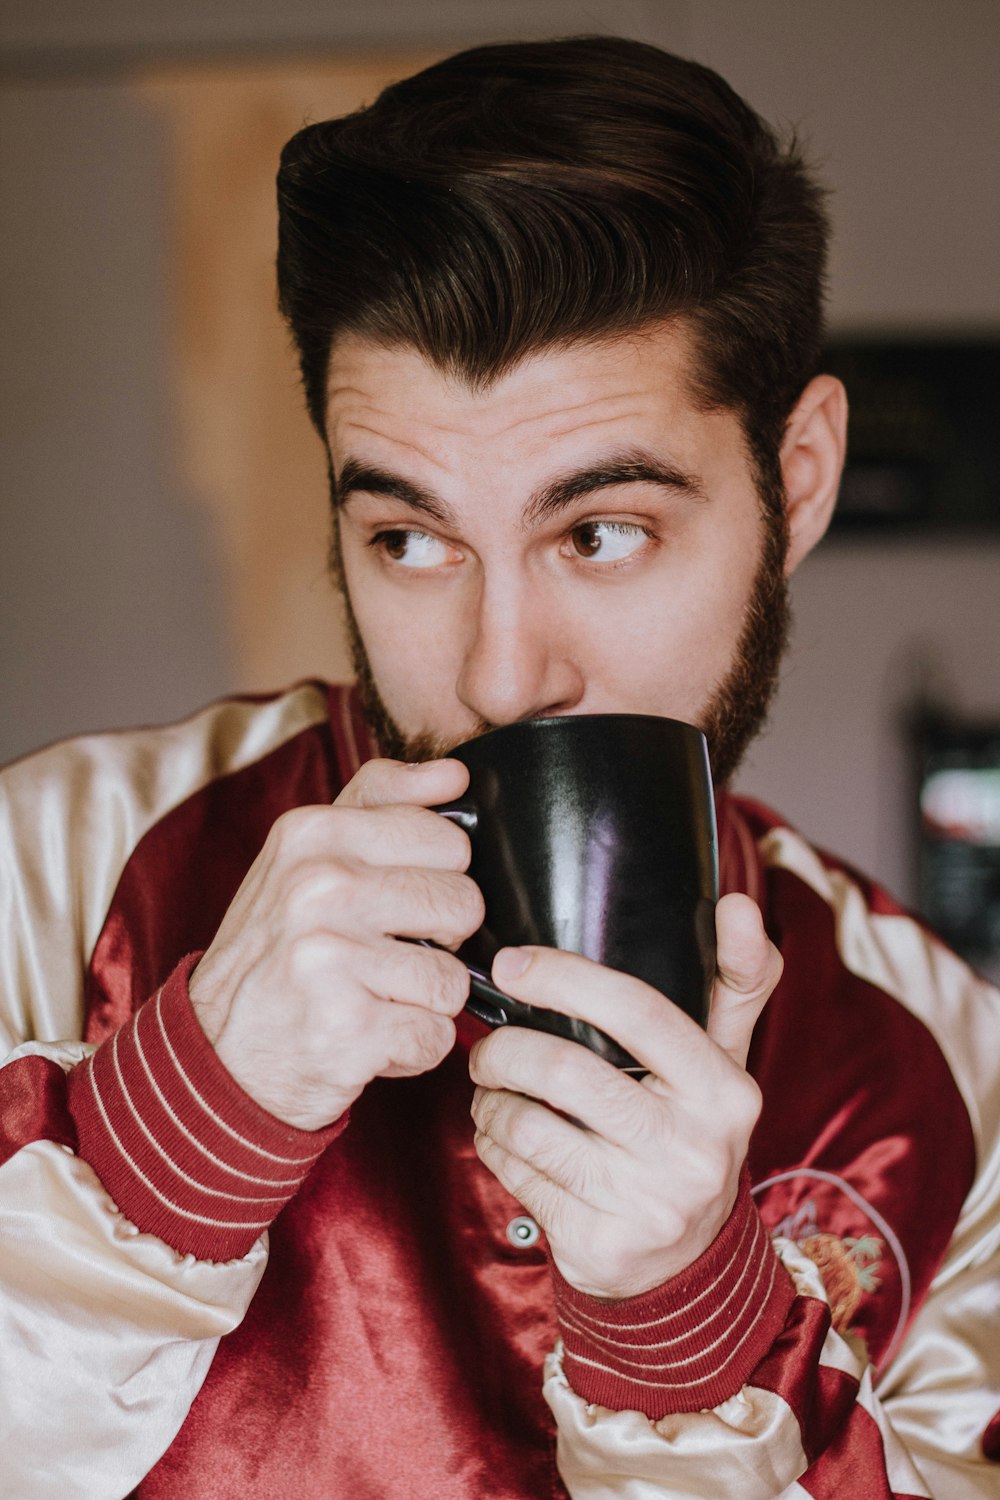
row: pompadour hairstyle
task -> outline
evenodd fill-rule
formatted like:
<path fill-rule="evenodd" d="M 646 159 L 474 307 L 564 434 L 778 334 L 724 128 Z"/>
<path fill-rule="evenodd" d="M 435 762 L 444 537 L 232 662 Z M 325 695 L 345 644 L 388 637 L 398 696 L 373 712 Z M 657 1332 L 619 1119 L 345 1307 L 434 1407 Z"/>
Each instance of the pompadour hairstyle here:
<path fill-rule="evenodd" d="M 303 128 L 283 149 L 279 176 L 279 302 L 297 346 L 308 410 L 322 436 L 331 341 L 348 332 L 387 346 L 410 345 L 440 368 L 484 387 L 528 354 L 570 342 L 627 333 L 670 319 L 682 320 L 696 336 L 692 394 L 701 407 L 729 409 L 739 415 L 765 496 L 781 495 L 778 452 L 789 413 L 818 364 L 823 338 L 823 286 L 827 231 L 822 191 L 809 175 L 794 139 L 786 143 L 713 71 L 646 44 L 608 36 L 480 47 L 460 53 L 388 88 L 365 110 Z"/>

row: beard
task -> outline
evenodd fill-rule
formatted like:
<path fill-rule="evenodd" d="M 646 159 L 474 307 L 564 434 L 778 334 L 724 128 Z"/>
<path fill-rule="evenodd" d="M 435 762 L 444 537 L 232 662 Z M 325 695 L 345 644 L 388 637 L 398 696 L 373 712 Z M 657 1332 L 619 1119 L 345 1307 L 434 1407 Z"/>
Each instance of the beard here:
<path fill-rule="evenodd" d="M 788 544 L 783 490 L 779 481 L 761 485 L 763 540 L 760 561 L 744 611 L 743 621 L 728 672 L 715 686 L 696 724 L 706 737 L 714 784 L 722 788 L 732 779 L 750 743 L 763 728 L 779 679 L 781 662 L 787 645 L 791 618 L 789 591 L 784 567 Z M 450 740 L 428 731 L 409 736 L 398 727 L 379 691 L 351 603 L 340 560 L 338 526 L 334 516 L 330 567 L 344 599 L 350 649 L 365 718 L 383 756 L 412 763 L 447 756 L 456 745 L 500 726 L 481 719 L 472 733 Z"/>

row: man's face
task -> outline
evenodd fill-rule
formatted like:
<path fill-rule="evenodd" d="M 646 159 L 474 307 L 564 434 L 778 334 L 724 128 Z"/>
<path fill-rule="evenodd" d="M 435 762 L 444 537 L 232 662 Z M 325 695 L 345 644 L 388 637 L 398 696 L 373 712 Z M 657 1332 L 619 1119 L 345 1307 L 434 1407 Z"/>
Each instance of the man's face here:
<path fill-rule="evenodd" d="M 787 620 L 781 519 L 766 520 L 738 419 L 733 413 L 699 411 L 687 392 L 690 347 L 683 331 L 661 330 L 532 355 L 484 392 L 440 372 L 415 351 L 344 338 L 334 346 L 329 383 L 328 431 L 340 502 L 340 549 L 360 672 L 388 754 L 435 754 L 492 726 L 550 714 L 612 712 L 658 714 L 698 724 L 708 735 L 717 781 L 727 780 L 762 718 L 777 675 Z"/>

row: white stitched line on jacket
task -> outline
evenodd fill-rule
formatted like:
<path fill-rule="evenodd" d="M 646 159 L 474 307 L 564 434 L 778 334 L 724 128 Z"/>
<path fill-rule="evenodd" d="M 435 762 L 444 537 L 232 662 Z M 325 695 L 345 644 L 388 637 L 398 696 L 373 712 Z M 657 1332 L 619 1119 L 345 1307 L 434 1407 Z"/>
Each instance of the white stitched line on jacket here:
<path fill-rule="evenodd" d="M 723 1318 L 729 1305 L 742 1291 L 746 1278 L 750 1274 L 753 1262 L 748 1259 L 733 1286 L 723 1301 L 704 1318 L 701 1323 L 672 1338 L 656 1342 L 644 1343 L 616 1338 L 609 1334 L 598 1333 L 577 1325 L 577 1330 L 589 1337 L 612 1348 L 643 1349 L 661 1349 L 685 1342 L 701 1333 L 713 1323 Z M 658 1321 L 645 1325 L 626 1325 L 614 1331 L 623 1332 L 656 1327 Z M 754 1279 L 754 1288 L 760 1279 L 763 1266 L 762 1258 L 758 1258 L 757 1273 Z M 727 1320 L 726 1327 L 730 1328 L 740 1320 L 738 1316 Z M 559 1319 L 568 1323 L 570 1319 Z M 612 1326 L 605 1323 L 602 1327 Z"/>
<path fill-rule="evenodd" d="M 618 1355 L 621 1364 L 644 1370 L 661 1370 L 676 1369 L 692 1365 L 710 1354 L 728 1338 L 734 1328 L 738 1327 L 757 1290 L 764 1268 L 762 1263 L 742 1307 L 721 1334 L 697 1353 L 682 1359 L 651 1364 L 644 1361 L 630 1360 Z M 770 1265 L 770 1281 L 760 1300 L 765 1301 L 773 1288 L 778 1262 L 776 1257 L 772 1257 Z M 756 1325 L 757 1319 L 753 1319 L 743 1336 L 734 1347 L 734 1351 L 739 1349 Z M 696 1384 L 713 1376 L 700 1376 L 695 1380 L 683 1383 Z M 583 1359 L 587 1363 L 593 1363 L 576 1354 L 571 1354 L 573 1358 Z M 731 1354 L 723 1362 L 721 1369 L 731 1360 Z M 607 1368 L 599 1364 L 594 1363 L 596 1368 Z M 572 1327 L 567 1320 L 565 1326 Z M 582 1332 L 578 1328 L 574 1332 Z"/>
<path fill-rule="evenodd" d="M 287 1194 L 252 1195 L 237 1194 L 210 1187 L 189 1176 L 173 1159 L 154 1137 L 142 1118 L 132 1099 L 121 1070 L 118 1054 L 119 1033 L 114 1033 L 111 1052 L 116 1080 L 126 1103 L 136 1123 L 154 1150 L 178 1177 L 199 1194 L 227 1199 L 234 1202 L 263 1204 L 270 1203 L 282 1203 L 287 1200 Z M 193 1140 L 189 1132 L 185 1131 L 189 1138 Z M 272 1182 L 267 1186 L 276 1186 Z"/>
<path fill-rule="evenodd" d="M 243 1230 L 262 1230 L 268 1227 L 270 1219 L 259 1221 L 225 1221 L 192 1212 L 183 1208 L 164 1195 L 145 1175 L 131 1157 L 117 1136 L 108 1117 L 94 1076 L 92 1064 L 88 1063 L 87 1069 L 94 1098 L 108 1133 L 118 1151 L 136 1177 L 143 1183 L 156 1199 L 178 1216 L 200 1223 L 222 1229 Z"/>
<path fill-rule="evenodd" d="M 243 1180 L 265 1186 L 295 1188 L 303 1181 L 301 1173 L 290 1179 L 262 1178 L 235 1168 L 213 1154 L 184 1124 L 173 1110 L 159 1086 L 144 1051 L 139 1033 L 138 1019 L 132 1031 L 135 1047 L 148 1081 L 163 1108 L 179 1131 L 187 1137 L 197 1149 L 217 1167 Z"/>
<path fill-rule="evenodd" d="M 611 1329 L 618 1333 L 651 1329 L 685 1316 L 711 1293 L 726 1276 L 737 1259 L 743 1254 L 747 1235 L 754 1237 L 758 1231 L 764 1233 L 760 1218 L 755 1213 L 749 1217 L 740 1238 L 730 1258 L 711 1283 L 682 1308 L 667 1313 L 646 1323 L 617 1324 L 575 1308 L 574 1315 L 583 1322 L 601 1329 Z"/>
<path fill-rule="evenodd" d="M 311 1164 L 311 1158 L 289 1158 L 275 1154 L 255 1144 L 244 1137 L 217 1114 L 206 1101 L 191 1081 L 172 1046 L 163 1023 L 160 1004 L 161 991 L 156 1000 L 156 1012 L 160 1034 L 177 1071 L 194 1099 L 198 1102 L 206 1114 L 229 1136 L 254 1153 L 285 1165 L 292 1165 L 303 1168 Z"/>
<path fill-rule="evenodd" d="M 727 1368 L 754 1331 L 757 1321 L 751 1323 L 742 1336 L 734 1345 L 723 1361 L 712 1370 L 687 1381 L 648 1380 L 625 1373 L 614 1367 L 572 1352 L 566 1347 L 566 1355 L 574 1361 L 633 1384 L 659 1389 L 682 1389 L 700 1386 L 716 1378 Z M 662 1366 L 638 1367 L 655 1369 L 674 1368 L 676 1363 Z M 776 1265 L 776 1261 L 772 1266 L 772 1285 Z M 712 1350 L 714 1343 L 699 1358 Z M 691 1360 L 677 1363 L 691 1363 Z"/>

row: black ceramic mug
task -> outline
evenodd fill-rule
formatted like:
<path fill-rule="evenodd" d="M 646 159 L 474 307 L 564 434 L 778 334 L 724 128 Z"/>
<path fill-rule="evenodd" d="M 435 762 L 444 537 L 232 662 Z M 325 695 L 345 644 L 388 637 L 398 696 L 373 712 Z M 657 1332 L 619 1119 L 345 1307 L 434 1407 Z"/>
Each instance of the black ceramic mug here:
<path fill-rule="evenodd" d="M 500 947 L 538 944 L 575 952 L 646 981 L 704 1026 L 715 967 L 714 909 L 718 894 L 718 866 L 713 795 L 705 736 L 687 723 L 644 715 L 566 715 L 518 722 L 460 745 L 449 754 L 469 767 L 470 785 L 463 799 L 437 810 L 466 828 L 473 848 L 469 873 L 483 891 L 485 924 L 458 950 L 472 977 L 468 1010 L 491 1026 L 518 1024 L 577 1040 L 620 1067 L 638 1073 L 646 1071 L 608 1035 L 581 1021 L 522 1003 L 500 992 L 489 977 L 493 958 Z"/>

